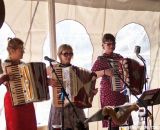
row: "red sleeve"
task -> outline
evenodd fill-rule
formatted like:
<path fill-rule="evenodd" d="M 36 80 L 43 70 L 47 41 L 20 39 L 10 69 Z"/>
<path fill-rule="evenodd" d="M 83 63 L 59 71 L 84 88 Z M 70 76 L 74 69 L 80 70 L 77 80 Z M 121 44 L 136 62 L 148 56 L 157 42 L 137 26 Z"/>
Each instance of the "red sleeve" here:
<path fill-rule="evenodd" d="M 109 65 L 108 60 L 107 59 L 100 56 L 100 58 L 99 56 L 93 65 L 91 71 L 97 71 L 106 69 L 110 68 Z"/>

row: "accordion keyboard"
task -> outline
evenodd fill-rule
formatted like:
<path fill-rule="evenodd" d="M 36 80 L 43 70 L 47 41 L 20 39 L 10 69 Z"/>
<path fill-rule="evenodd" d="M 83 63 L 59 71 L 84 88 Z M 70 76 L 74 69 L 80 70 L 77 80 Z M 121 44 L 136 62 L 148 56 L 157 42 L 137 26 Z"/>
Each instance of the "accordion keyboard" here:
<path fill-rule="evenodd" d="M 14 79 L 9 81 L 10 83 L 10 89 L 12 96 L 12 100 L 14 101 L 14 105 L 20 104 L 24 104 L 25 102 L 25 98 L 24 94 L 25 90 L 24 92 L 21 82 L 21 74 L 19 74 L 19 72 L 18 65 L 16 66 L 11 66 L 7 68 L 7 72 L 9 72 L 14 75 Z"/>
<path fill-rule="evenodd" d="M 121 80 L 120 76 L 121 76 L 119 68 L 120 68 L 119 63 L 118 61 L 111 60 L 113 61 L 109 63 L 111 64 L 111 65 L 114 70 L 113 76 L 114 75 L 111 80 L 112 82 L 112 90 L 115 91 L 121 91 L 123 88 L 123 82 Z"/>
<path fill-rule="evenodd" d="M 57 85 L 53 87 L 53 100 L 54 98 L 53 102 L 56 107 L 61 107 L 62 105 L 61 94 L 60 96 L 61 92 L 61 88 L 62 88 L 60 83 L 57 81 Z M 58 67 L 55 69 L 56 75 L 57 73 L 58 78 L 63 85 L 62 71 L 62 68 Z M 54 77 L 54 79 L 57 79 L 57 77 Z"/>

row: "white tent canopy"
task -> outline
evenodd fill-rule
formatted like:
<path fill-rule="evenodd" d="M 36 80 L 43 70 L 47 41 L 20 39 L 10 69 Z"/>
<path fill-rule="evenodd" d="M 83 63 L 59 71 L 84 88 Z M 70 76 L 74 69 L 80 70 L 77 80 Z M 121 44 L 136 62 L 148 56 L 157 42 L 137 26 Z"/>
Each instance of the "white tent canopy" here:
<path fill-rule="evenodd" d="M 92 61 L 96 59 L 99 54 L 100 56 L 102 52 L 101 43 L 100 45 L 102 35 L 108 32 L 116 35 L 118 31 L 126 25 L 131 23 L 135 23 L 139 24 L 143 26 L 149 38 L 150 44 L 150 69 L 152 76 L 152 81 L 150 85 L 152 89 L 159 87 L 160 83 L 160 78 L 159 69 L 160 63 L 159 61 L 160 57 L 159 53 L 160 35 L 160 0 L 55 0 L 55 5 L 53 0 L 32 0 L 34 1 L 26 0 L 4 0 L 6 13 L 5 16 L 5 22 L 9 25 L 16 36 L 24 40 L 26 43 L 25 47 L 26 51 L 24 59 L 26 61 L 39 61 L 43 59 L 43 55 L 42 53 L 44 41 L 47 36 L 48 32 L 50 32 L 51 44 L 51 56 L 55 57 L 56 53 L 55 24 L 66 19 L 74 20 L 82 24 L 85 28 L 90 37 L 90 39 L 94 49 Z M 97 128 L 97 130 L 101 130 L 101 124 L 93 124 L 92 128 Z M 159 118 L 155 118 L 155 124 L 160 126 Z M 93 106 L 97 107 L 98 98 L 96 98 Z M 159 106 L 155 108 L 155 114 L 159 114 L 157 109 Z M 94 113 L 94 109 L 91 113 Z"/>

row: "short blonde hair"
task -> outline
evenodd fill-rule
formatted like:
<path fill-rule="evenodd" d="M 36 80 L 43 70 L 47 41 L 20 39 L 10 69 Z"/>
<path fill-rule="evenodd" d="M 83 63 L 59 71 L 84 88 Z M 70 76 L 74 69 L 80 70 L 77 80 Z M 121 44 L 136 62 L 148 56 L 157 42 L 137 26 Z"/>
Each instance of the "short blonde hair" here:
<path fill-rule="evenodd" d="M 73 53 L 73 51 L 72 47 L 68 44 L 63 44 L 59 46 L 57 54 L 60 59 L 60 55 L 62 54 L 62 51 L 67 50 L 71 50 Z"/>

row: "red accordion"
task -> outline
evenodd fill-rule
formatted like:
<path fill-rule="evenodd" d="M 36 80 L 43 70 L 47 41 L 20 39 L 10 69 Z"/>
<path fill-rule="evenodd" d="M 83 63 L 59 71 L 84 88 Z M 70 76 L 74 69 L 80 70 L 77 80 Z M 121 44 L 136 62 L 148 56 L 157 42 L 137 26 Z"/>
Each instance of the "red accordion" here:
<path fill-rule="evenodd" d="M 133 59 L 127 58 L 122 58 L 124 59 L 116 60 L 111 60 L 110 63 L 111 65 L 114 69 L 114 75 L 111 79 L 112 83 L 112 90 L 115 91 L 122 91 L 124 88 L 124 81 L 127 85 L 127 86 L 130 90 L 132 94 L 137 95 L 141 94 L 143 90 L 143 86 L 145 81 L 145 69 L 143 65 L 142 65 L 137 61 Z"/>
<path fill-rule="evenodd" d="M 143 86 L 145 82 L 145 69 L 143 65 L 142 65 L 137 61 L 133 59 L 127 58 L 123 59 L 122 58 L 121 62 L 123 70 L 123 76 L 124 80 L 127 84 L 132 94 L 137 95 L 141 94 L 143 90 Z"/>

